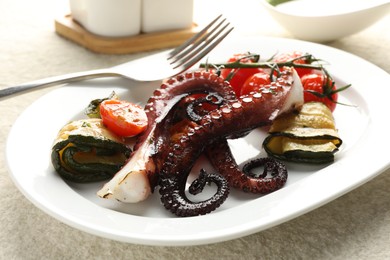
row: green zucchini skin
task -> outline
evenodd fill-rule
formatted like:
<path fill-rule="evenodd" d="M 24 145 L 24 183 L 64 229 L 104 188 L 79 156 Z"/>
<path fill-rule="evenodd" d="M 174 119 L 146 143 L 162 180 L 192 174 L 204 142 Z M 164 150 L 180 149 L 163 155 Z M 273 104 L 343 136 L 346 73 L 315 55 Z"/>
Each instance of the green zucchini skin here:
<path fill-rule="evenodd" d="M 61 138 L 57 139 L 52 148 L 51 157 L 52 164 L 57 173 L 64 179 L 69 181 L 81 183 L 94 182 L 110 179 L 117 173 L 130 156 L 132 151 L 130 147 L 124 143 L 117 141 L 120 139 L 112 139 L 102 134 L 105 130 L 101 133 L 99 128 L 105 126 L 97 119 L 89 119 L 78 122 L 72 122 L 63 128 L 64 129 L 72 124 L 72 129 L 64 135 L 62 129 L 60 132 Z M 92 159 L 86 162 L 77 161 L 78 155 L 89 154 L 90 159 L 92 154 Z M 88 126 L 93 128 L 99 131 L 83 131 L 82 127 L 86 127 L 86 121 Z"/>
<path fill-rule="evenodd" d="M 313 164 L 321 164 L 332 163 L 334 160 L 334 155 L 342 144 L 342 140 L 338 135 L 337 129 L 335 128 L 334 119 L 332 113 L 324 104 L 317 102 L 304 103 L 300 111 L 275 119 L 269 131 L 269 135 L 263 140 L 263 148 L 269 156 L 280 160 L 300 163 Z"/>
<path fill-rule="evenodd" d="M 341 147 L 342 141 L 340 138 L 336 137 L 328 135 L 316 136 L 308 138 L 296 136 L 286 133 L 273 133 L 266 137 L 263 143 L 263 147 L 266 152 L 269 156 L 279 160 L 299 163 L 312 164 L 325 164 L 334 162 L 334 154 L 339 150 L 338 147 Z M 271 139 L 277 136 L 285 136 L 290 138 L 314 140 L 315 139 L 322 139 L 320 140 L 326 139 L 333 140 L 337 138 L 338 142 L 337 146 L 335 149 L 327 151 L 317 151 L 299 150 L 295 150 L 289 151 L 282 153 L 276 153 L 271 150 L 268 145 Z"/>

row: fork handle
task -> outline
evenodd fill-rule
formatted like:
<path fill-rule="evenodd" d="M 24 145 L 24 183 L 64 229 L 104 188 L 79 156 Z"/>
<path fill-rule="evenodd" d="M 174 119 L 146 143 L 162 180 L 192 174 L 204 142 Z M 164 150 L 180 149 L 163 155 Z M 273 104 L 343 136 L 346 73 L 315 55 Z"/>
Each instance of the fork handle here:
<path fill-rule="evenodd" d="M 19 85 L 6 88 L 0 90 L 0 100 L 14 95 L 23 93 L 45 87 L 48 87 L 61 84 L 79 81 L 91 79 L 95 78 L 110 77 L 120 77 L 123 75 L 104 69 L 96 69 L 98 70 L 93 70 L 73 73 L 57 76 L 46 78 L 31 82 Z"/>

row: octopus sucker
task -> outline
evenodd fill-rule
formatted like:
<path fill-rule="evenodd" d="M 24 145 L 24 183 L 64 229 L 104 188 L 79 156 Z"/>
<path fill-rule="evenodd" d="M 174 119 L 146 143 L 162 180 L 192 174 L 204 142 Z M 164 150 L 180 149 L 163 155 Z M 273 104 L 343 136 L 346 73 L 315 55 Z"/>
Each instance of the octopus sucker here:
<path fill-rule="evenodd" d="M 137 140 L 132 157 L 110 182 L 105 185 L 97 194 L 104 198 L 113 198 L 125 202 L 144 200 L 158 185 L 162 203 L 166 209 L 178 216 L 194 216 L 206 214 L 218 208 L 226 199 L 229 193 L 229 183 L 246 191 L 264 193 L 281 187 L 284 183 L 284 175 L 272 174 L 273 178 L 257 178 L 262 180 L 262 185 L 253 177 L 237 173 L 234 158 L 230 158 L 227 147 L 223 146 L 227 138 L 235 138 L 244 136 L 252 130 L 259 127 L 270 125 L 275 118 L 302 105 L 303 101 L 303 93 L 301 84 L 294 69 L 286 67 L 281 74 L 282 80 L 278 80 L 267 86 L 259 93 L 255 93 L 242 97 L 236 97 L 229 83 L 216 75 L 205 71 L 198 71 L 184 74 L 165 81 L 150 99 L 145 107 L 149 122 L 148 128 Z M 206 149 L 215 146 L 214 152 L 216 156 L 209 156 L 212 162 L 219 156 L 230 159 L 230 165 L 226 167 L 219 173 L 207 173 L 202 171 L 190 190 L 195 193 L 199 192 L 205 183 L 215 183 L 217 187 L 216 193 L 208 199 L 198 202 L 191 201 L 187 198 L 185 190 L 188 176 L 195 162 Z M 217 105 L 216 109 L 203 114 L 194 121 L 179 115 L 181 106 L 180 101 L 192 94 L 197 92 L 204 93 L 212 92 L 222 97 L 223 102 Z M 142 178 L 142 182 L 139 194 L 128 189 L 133 175 L 136 182 Z"/>

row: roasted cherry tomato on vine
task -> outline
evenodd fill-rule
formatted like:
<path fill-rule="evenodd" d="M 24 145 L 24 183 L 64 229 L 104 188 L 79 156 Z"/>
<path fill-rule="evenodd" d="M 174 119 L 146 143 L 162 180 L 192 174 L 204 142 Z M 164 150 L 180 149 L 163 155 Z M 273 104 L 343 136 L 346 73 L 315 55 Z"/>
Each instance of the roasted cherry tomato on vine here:
<path fill-rule="evenodd" d="M 308 102 L 315 101 L 324 103 L 333 113 L 338 99 L 338 91 L 334 81 L 326 76 L 322 74 L 313 73 L 304 75 L 301 79 L 304 91 L 304 102 Z"/>
<path fill-rule="evenodd" d="M 244 83 L 241 89 L 241 90 L 240 94 L 243 95 L 248 94 L 252 92 L 257 92 L 262 86 L 267 85 L 271 83 L 270 76 L 270 74 L 263 72 L 259 72 L 249 77 Z"/>
<path fill-rule="evenodd" d="M 100 112 L 103 122 L 107 127 L 109 129 L 116 134 L 123 137 L 131 137 L 139 134 L 145 130 L 147 126 L 147 118 L 146 114 L 141 106 L 132 103 L 127 101 L 119 100 L 106 100 L 101 103 L 100 108 Z"/>
<path fill-rule="evenodd" d="M 299 51 L 293 51 L 291 52 L 283 53 L 276 56 L 273 60 L 275 62 L 286 62 L 294 60 L 293 63 L 298 64 L 310 64 L 309 60 L 303 56 L 307 55 L 306 54 Z M 316 69 L 308 68 L 295 68 L 299 76 L 300 77 L 304 76 L 304 75 L 313 73 Z"/>
<path fill-rule="evenodd" d="M 228 79 L 229 75 L 229 74 L 234 73 L 232 77 L 229 80 L 230 83 L 237 96 L 239 96 L 241 91 L 241 88 L 245 81 L 251 76 L 259 72 L 261 72 L 264 70 L 261 68 L 239 68 L 237 69 L 221 69 L 221 75 L 224 79 Z M 241 63 L 253 63 L 257 61 L 250 57 L 246 58 L 244 58 L 250 54 L 235 54 L 230 58 L 228 59 L 227 63 L 232 63 L 238 61 L 239 59 Z"/>

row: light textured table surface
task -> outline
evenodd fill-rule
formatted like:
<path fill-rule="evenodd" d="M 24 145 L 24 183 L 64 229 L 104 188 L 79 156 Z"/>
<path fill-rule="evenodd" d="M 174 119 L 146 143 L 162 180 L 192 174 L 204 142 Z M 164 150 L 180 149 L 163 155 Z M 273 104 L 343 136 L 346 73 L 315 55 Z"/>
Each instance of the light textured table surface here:
<path fill-rule="evenodd" d="M 21 194 L 11 180 L 6 164 L 5 145 L 8 133 L 19 114 L 35 100 L 51 90 L 44 89 L 0 102 L 0 216 L 0 259 L 390 259 L 390 170 L 386 171 L 366 184 L 319 208 L 295 219 L 264 231 L 242 238 L 210 245 L 185 247 L 158 247 L 128 244 L 94 236 L 67 226 L 38 209 Z M 0 5 L 0 88 L 55 75 L 116 65 L 146 54 L 122 55 L 106 55 L 96 54 L 58 36 L 54 31 L 54 18 L 61 13 L 59 1 L 39 0 L 1 0 Z M 263 35 L 281 37 L 291 37 L 263 11 L 257 1 L 241 1 L 241 6 L 235 6 L 236 1 L 226 1 L 196 0 L 195 18 L 200 19 L 216 13 L 224 13 L 236 26 L 236 32 L 248 35 Z M 363 58 L 390 73 L 390 15 L 374 25 L 357 34 L 332 42 L 327 45 L 347 51 Z"/>

